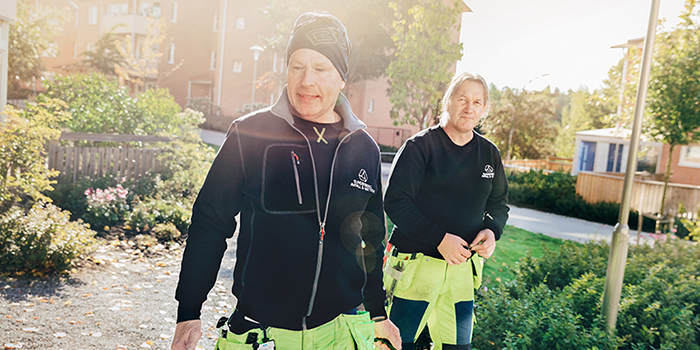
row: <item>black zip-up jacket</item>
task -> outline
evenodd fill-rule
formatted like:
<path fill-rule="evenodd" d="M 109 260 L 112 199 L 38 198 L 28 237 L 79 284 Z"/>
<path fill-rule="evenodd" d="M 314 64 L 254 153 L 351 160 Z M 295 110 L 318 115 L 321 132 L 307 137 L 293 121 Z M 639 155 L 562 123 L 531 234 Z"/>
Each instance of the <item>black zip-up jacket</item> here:
<path fill-rule="evenodd" d="M 365 131 L 366 127 L 352 112 L 346 98 L 341 94 L 335 109 L 343 119 L 345 129 L 339 136 L 340 141 L 333 158 L 328 198 L 318 198 L 317 183 L 314 160 L 309 141 L 294 125 L 285 88 L 277 103 L 271 107 L 237 119 L 230 127 L 225 140 L 215 159 L 194 205 L 176 296 L 179 302 L 177 322 L 199 318 L 202 305 L 215 282 L 226 245 L 225 240 L 233 236 L 237 224 L 235 217 L 240 213 L 233 291 L 238 300 L 237 309 L 247 316 L 265 325 L 294 330 L 309 329 L 325 323 L 363 303 L 372 317 L 386 316 L 383 305 L 385 295 L 382 284 L 383 240 L 385 235 L 379 150 L 375 142 Z"/>
<path fill-rule="evenodd" d="M 455 145 L 441 126 L 435 126 L 420 132 L 408 139 L 396 155 L 386 192 L 385 201 L 386 213 L 395 225 L 390 241 L 400 252 L 421 252 L 437 258 L 443 258 L 437 248 L 447 232 L 460 236 L 470 244 L 480 231 L 487 228 L 494 232 L 496 241 L 500 238 L 508 217 L 507 195 L 508 185 L 499 151 L 495 145 L 478 133 L 464 146 Z"/>

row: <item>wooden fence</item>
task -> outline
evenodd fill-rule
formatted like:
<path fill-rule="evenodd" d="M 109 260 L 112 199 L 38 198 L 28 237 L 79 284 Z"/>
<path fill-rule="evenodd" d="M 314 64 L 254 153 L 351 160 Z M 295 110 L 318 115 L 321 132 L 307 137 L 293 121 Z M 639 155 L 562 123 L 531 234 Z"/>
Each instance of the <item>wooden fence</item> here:
<path fill-rule="evenodd" d="M 63 146 L 56 142 L 51 142 L 48 148 L 48 168 L 57 170 L 62 174 L 58 176 L 71 176 L 74 183 L 80 178 L 85 177 L 94 178 L 109 175 L 119 178 L 133 178 L 138 177 L 148 171 L 156 168 L 159 164 L 156 156 L 161 150 L 136 147 L 125 145 L 113 147 L 83 147 Z M 171 141 L 166 138 L 146 136 L 64 133 L 60 139 L 74 141 L 80 140 L 95 141 L 105 141 L 122 143 L 131 142 Z"/>
<path fill-rule="evenodd" d="M 563 172 L 570 172 L 572 167 L 572 158 L 564 158 L 548 156 L 546 159 L 540 159 L 532 160 L 534 159 L 516 160 L 504 160 L 503 164 L 509 167 L 524 170 L 545 170 Z"/>
<path fill-rule="evenodd" d="M 594 203 L 606 201 L 620 204 L 624 182 L 624 174 L 614 175 L 589 172 L 578 172 L 576 191 L 586 202 Z M 683 204 L 686 211 L 685 217 L 697 219 L 697 213 L 700 208 L 700 186 L 695 186 L 669 183 L 667 189 L 665 211 L 674 216 L 678 214 L 679 204 Z M 660 210 L 664 183 L 660 181 L 646 181 L 635 179 L 632 191 L 630 210 L 640 211 L 645 214 L 657 214 Z"/>

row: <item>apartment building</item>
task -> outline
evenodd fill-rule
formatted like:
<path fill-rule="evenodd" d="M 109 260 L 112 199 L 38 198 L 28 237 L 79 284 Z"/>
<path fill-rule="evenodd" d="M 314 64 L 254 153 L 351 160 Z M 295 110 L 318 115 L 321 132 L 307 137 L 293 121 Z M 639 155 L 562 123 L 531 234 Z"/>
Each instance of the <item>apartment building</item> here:
<path fill-rule="evenodd" d="M 146 57 L 151 49 L 160 53 L 160 58 L 149 66 L 149 73 L 141 79 L 143 84 L 128 83 L 135 94 L 151 86 L 166 87 L 183 108 L 191 100 L 210 101 L 213 117 L 210 126 L 221 129 L 240 115 L 245 104 L 257 103 L 272 104 L 278 97 L 284 82 L 276 84 L 254 84 L 266 72 L 281 73 L 286 70 L 283 56 L 269 50 L 263 50 L 265 42 L 262 38 L 274 36 L 273 26 L 261 11 L 268 1 L 213 0 L 38 0 L 43 4 L 63 9 L 69 13 L 71 20 L 63 26 L 63 31 L 57 39 L 55 53 L 44 56 L 47 69 L 46 78 L 51 79 L 52 75 L 68 73 L 67 67 L 84 58 L 83 53 L 94 50 L 96 44 L 103 34 L 110 32 L 132 46 L 135 58 Z M 347 87 L 346 92 L 355 112 L 368 126 L 368 132 L 381 144 L 397 147 L 420 128 L 405 125 L 396 127 L 389 115 L 391 105 L 386 94 L 388 84 L 385 76 L 375 80 L 358 82 Z M 160 29 L 166 34 L 159 45 L 149 45 L 152 38 L 161 35 Z M 458 30 L 453 39 L 458 42 Z M 163 27 L 154 24 L 163 21 Z"/>

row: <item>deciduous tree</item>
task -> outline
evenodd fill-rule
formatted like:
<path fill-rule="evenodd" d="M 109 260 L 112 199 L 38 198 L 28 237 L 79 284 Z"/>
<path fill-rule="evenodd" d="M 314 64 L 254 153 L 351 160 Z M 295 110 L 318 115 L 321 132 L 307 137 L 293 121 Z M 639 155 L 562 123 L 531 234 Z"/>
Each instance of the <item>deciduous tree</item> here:
<path fill-rule="evenodd" d="M 673 152 L 676 146 L 692 144 L 700 140 L 700 11 L 697 7 L 697 0 L 687 0 L 685 8 L 680 17 L 682 22 L 672 31 L 657 34 L 654 59 L 648 93 L 646 113 L 650 116 L 648 132 L 657 139 L 669 145 L 669 153 L 665 175 L 665 181 L 660 214 L 664 215 L 664 204 L 667 186 L 670 177 Z"/>
<path fill-rule="evenodd" d="M 462 54 L 462 44 L 454 42 L 451 38 L 452 33 L 457 29 L 458 17 L 461 13 L 460 2 L 455 1 L 453 6 L 446 6 L 442 1 L 428 0 L 417 0 L 405 10 L 396 2 L 389 3 L 396 15 L 393 24 L 395 33 L 391 35 L 396 47 L 392 61 L 386 71 L 390 83 L 389 96 L 392 104 L 391 117 L 395 120 L 394 124 L 412 124 L 426 129 L 439 113 L 439 102 L 453 74 L 452 67 Z"/>

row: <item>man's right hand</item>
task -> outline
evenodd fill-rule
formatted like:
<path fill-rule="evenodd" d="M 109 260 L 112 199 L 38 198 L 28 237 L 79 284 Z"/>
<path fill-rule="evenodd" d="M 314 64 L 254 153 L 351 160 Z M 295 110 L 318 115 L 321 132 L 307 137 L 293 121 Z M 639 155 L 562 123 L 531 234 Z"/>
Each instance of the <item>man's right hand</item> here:
<path fill-rule="evenodd" d="M 468 243 L 460 237 L 454 234 L 446 233 L 440 244 L 437 248 L 440 253 L 449 265 L 458 265 L 466 261 L 471 255 L 470 251 L 465 247 L 468 247 Z"/>
<path fill-rule="evenodd" d="M 171 347 L 171 350 L 195 350 L 198 341 L 202 334 L 202 327 L 201 320 L 196 319 L 180 322 L 177 324 Z"/>

